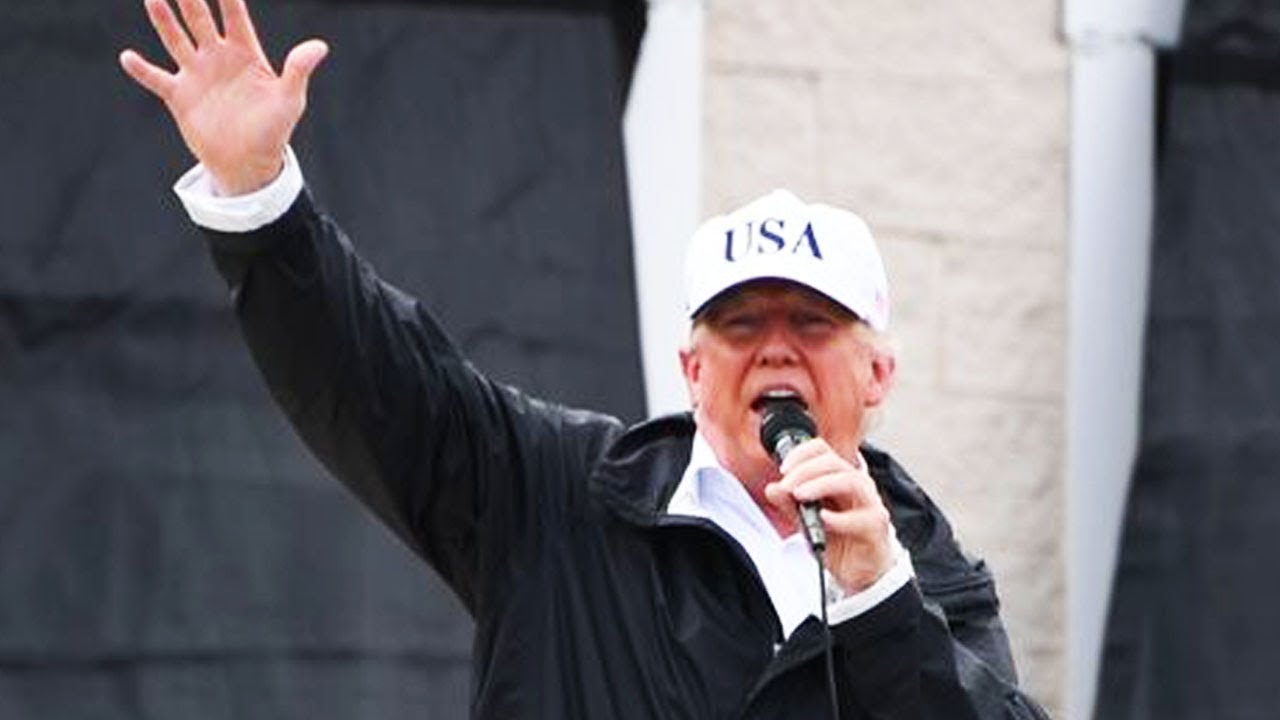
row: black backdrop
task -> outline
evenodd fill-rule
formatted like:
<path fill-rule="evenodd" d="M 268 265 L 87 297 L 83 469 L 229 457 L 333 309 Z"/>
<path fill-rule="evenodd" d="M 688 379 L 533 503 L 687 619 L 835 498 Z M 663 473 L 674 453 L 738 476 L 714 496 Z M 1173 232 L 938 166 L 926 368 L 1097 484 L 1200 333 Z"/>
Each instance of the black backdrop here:
<path fill-rule="evenodd" d="M 121 74 L 114 57 L 127 45 L 162 58 L 139 0 L 8 0 L 0 4 L 0 562 L 0 718 L 453 718 L 466 716 L 470 624 L 448 591 L 328 478 L 281 421 L 237 336 L 226 293 L 169 187 L 190 161 L 161 106 Z M 294 140 L 310 185 L 384 276 L 427 301 L 481 367 L 538 394 L 636 419 L 644 415 L 619 117 L 643 26 L 643 1 L 417 3 L 260 0 L 250 4 L 273 59 L 304 37 L 324 36 L 334 49 L 312 85 L 311 106 Z"/>
<path fill-rule="evenodd" d="M 1129 501 L 1104 650 L 1095 717 L 1106 719 L 1272 718 L 1280 711 L 1280 621 L 1276 620 L 1280 578 L 1274 559 L 1280 535 L 1280 248 L 1280 4 L 1240 0 L 1188 0 L 1181 48 L 1163 58 L 1158 183 L 1140 446 Z"/>

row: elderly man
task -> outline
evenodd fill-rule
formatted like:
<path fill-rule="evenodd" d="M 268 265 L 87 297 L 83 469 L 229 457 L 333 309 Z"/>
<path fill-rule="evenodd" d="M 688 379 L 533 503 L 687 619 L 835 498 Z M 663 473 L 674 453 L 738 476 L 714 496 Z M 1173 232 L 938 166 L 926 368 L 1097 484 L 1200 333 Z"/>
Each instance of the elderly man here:
<path fill-rule="evenodd" d="M 1018 690 L 990 574 L 961 554 L 940 511 L 888 456 L 862 444 L 865 418 L 886 398 L 894 375 L 894 355 L 880 338 L 888 323 L 888 289 L 878 252 L 864 223 L 847 211 L 805 203 L 781 190 L 704 225 L 690 242 L 686 298 L 693 327 L 680 359 L 694 411 L 625 428 L 616 419 L 543 402 L 487 379 L 464 359 L 437 323 L 418 303 L 380 281 L 306 191 L 288 140 L 305 106 L 306 82 L 327 51 L 319 40 L 296 46 L 277 76 L 265 58 L 242 0 L 221 0 L 222 30 L 203 0 L 180 0 L 181 21 L 165 0 L 145 0 L 150 19 L 179 70 L 168 72 L 128 50 L 120 58 L 126 72 L 165 102 L 199 164 L 175 187 L 192 219 L 206 229 L 218 269 L 232 287 L 244 336 L 275 397 L 311 448 L 382 520 L 446 579 L 476 620 L 473 716 L 488 718 L 811 718 L 1036 718 L 1044 714 Z M 765 415 L 789 412 L 794 449 L 779 459 L 760 439 Z M 798 505 L 814 508 L 811 523 L 825 533 L 825 571 L 799 529 Z"/>

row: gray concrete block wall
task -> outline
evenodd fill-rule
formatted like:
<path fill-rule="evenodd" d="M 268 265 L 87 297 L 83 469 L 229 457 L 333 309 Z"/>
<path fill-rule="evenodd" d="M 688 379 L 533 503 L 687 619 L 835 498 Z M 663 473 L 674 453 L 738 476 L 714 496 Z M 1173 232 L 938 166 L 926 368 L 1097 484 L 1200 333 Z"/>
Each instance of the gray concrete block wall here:
<path fill-rule="evenodd" d="M 867 219 L 882 244 L 893 292 L 894 330 L 901 356 L 898 387 L 873 438 L 896 454 L 948 512 L 966 549 L 987 559 L 996 572 L 1023 684 L 1057 716 L 1063 706 L 1065 663 L 1063 492 L 1068 52 L 1059 30 L 1059 3 L 1046 0 L 994 0 L 980 4 L 918 0 L 708 0 L 706 22 L 704 211 L 717 213 L 781 185 L 807 198 L 851 207 Z"/>

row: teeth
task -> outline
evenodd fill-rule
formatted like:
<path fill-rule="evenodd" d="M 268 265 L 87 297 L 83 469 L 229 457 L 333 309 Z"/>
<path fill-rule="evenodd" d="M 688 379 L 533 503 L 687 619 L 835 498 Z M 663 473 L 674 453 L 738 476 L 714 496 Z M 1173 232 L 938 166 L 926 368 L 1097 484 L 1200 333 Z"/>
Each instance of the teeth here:
<path fill-rule="evenodd" d="M 793 400 L 798 402 L 803 406 L 807 405 L 799 393 L 794 390 L 786 388 L 774 388 L 764 391 L 752 404 L 753 409 L 758 411 L 762 409 L 765 404 L 771 401 L 782 400 Z"/>

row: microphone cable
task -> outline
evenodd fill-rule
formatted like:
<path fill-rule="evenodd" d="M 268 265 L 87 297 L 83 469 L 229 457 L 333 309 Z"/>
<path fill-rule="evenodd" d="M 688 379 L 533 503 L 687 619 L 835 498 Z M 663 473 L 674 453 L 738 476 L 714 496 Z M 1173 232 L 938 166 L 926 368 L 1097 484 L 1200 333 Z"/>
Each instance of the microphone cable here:
<path fill-rule="evenodd" d="M 833 720 L 840 720 L 840 715 L 834 665 L 833 647 L 834 643 L 827 612 L 827 595 L 825 553 L 823 548 L 813 547 L 813 552 L 817 561 L 819 581 L 821 617 L 824 638 L 826 674 L 829 698 Z"/>

